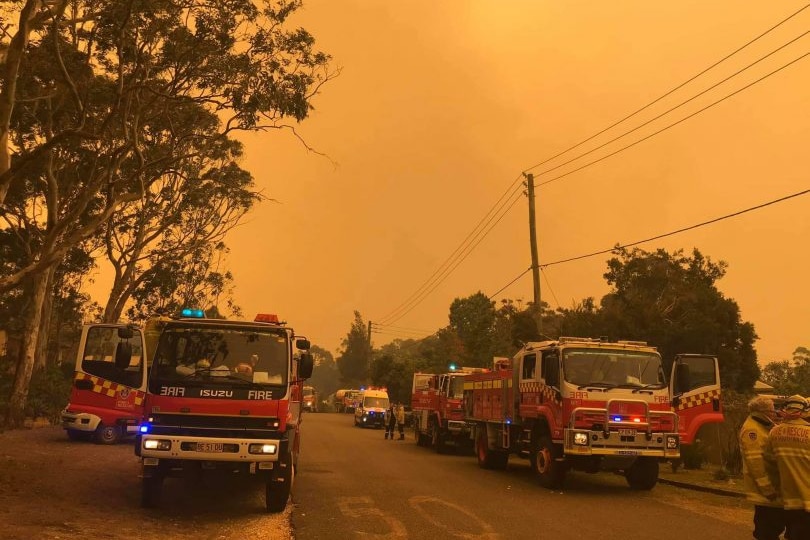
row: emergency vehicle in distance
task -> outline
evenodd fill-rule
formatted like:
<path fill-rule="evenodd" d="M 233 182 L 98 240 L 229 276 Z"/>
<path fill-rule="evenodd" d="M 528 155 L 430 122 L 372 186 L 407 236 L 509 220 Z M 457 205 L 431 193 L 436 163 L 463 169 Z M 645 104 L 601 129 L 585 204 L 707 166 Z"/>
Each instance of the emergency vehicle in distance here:
<path fill-rule="evenodd" d="M 278 320 L 276 315 L 259 314 L 253 322 L 205 318 L 202 310 L 183 310 L 183 316 L 175 319 L 161 318 L 159 339 L 148 378 L 144 421 L 140 426 L 134 449 L 142 464 L 142 506 L 151 507 L 158 503 L 163 482 L 166 477 L 194 474 L 210 469 L 259 477 L 265 482 L 265 503 L 268 511 L 279 512 L 285 508 L 292 487 L 299 450 L 302 388 L 305 379 L 311 376 L 313 366 L 309 341 Z"/>
<path fill-rule="evenodd" d="M 412 387 L 411 410 L 412 408 L 411 421 L 414 427 L 417 446 L 431 446 L 437 453 L 445 453 L 454 447 L 461 448 L 471 447 L 470 426 L 465 419 L 462 404 L 465 377 L 471 373 L 488 371 L 483 368 L 474 368 L 462 367 L 445 374 L 414 373 Z"/>
<path fill-rule="evenodd" d="M 147 377 L 148 355 L 144 345 L 146 341 L 141 330 L 133 326 L 121 324 L 89 324 L 83 326 L 75 366 L 74 378 L 68 404 L 61 414 L 62 426 L 71 440 L 92 439 L 101 444 L 114 444 L 127 435 L 135 436 L 142 416 Z"/>
<path fill-rule="evenodd" d="M 369 427 L 380 428 L 384 427 L 385 419 L 385 413 L 388 408 L 390 403 L 388 394 L 385 388 L 370 387 L 361 391 L 357 405 L 354 411 L 354 425 L 360 427 Z"/>
<path fill-rule="evenodd" d="M 339 389 L 335 395 L 335 404 L 336 412 L 345 413 L 353 413 L 359 401 L 360 389 Z"/>
<path fill-rule="evenodd" d="M 650 490 L 658 482 L 659 460 L 679 458 L 681 442 L 691 442 L 702 424 L 722 421 L 718 359 L 707 355 L 678 355 L 674 362 L 668 387 L 660 356 L 655 348 L 638 341 L 609 342 L 597 339 L 562 337 L 558 340 L 528 343 L 512 359 L 496 358 L 494 371 L 467 375 L 464 384 L 464 407 L 467 420 L 474 423 L 473 435 L 479 467 L 505 469 L 510 452 L 529 460 L 533 474 L 542 486 L 560 488 L 568 471 L 572 469 L 593 473 L 603 470 L 622 472 L 632 489 Z"/>
<path fill-rule="evenodd" d="M 304 411 L 311 412 L 319 412 L 319 395 L 315 388 L 311 386 L 304 386 L 303 388 L 302 407 Z"/>

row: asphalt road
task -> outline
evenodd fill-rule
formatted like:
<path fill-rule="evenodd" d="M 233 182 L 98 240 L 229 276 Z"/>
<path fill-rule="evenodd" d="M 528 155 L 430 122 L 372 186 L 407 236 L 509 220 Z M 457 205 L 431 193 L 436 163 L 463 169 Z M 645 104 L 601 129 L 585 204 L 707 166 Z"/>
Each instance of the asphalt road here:
<path fill-rule="evenodd" d="M 406 433 L 406 441 L 385 441 L 381 430 L 355 428 L 350 414 L 315 413 L 304 416 L 302 450 L 297 472 L 292 517 L 293 533 L 298 540 L 346 538 L 383 539 L 432 538 L 565 540 L 586 538 L 632 540 L 702 538 L 751 538 L 751 509 L 744 501 L 662 485 L 649 492 L 630 491 L 622 477 L 605 473 L 594 475 L 574 473 L 569 476 L 564 491 L 550 491 L 536 485 L 530 474 L 527 461 L 511 456 L 507 471 L 480 470 L 473 455 L 440 455 L 416 445 L 411 432 Z"/>

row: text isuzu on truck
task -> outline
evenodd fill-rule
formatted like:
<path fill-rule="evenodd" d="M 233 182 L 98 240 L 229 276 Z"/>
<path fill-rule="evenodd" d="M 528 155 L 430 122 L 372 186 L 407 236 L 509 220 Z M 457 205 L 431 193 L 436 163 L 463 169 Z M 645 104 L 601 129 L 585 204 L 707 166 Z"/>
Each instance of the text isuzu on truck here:
<path fill-rule="evenodd" d="M 543 486 L 560 488 L 569 469 L 594 473 L 603 470 L 623 472 L 631 488 L 650 490 L 657 483 L 660 459 L 678 459 L 681 443 L 694 435 L 703 423 L 721 421 L 719 374 L 716 357 L 700 355 L 680 355 L 674 360 L 669 387 L 666 381 L 660 356 L 654 347 L 635 341 L 608 342 L 595 339 L 562 337 L 558 340 L 526 344 L 512 359 L 498 359 L 493 372 L 469 374 L 464 382 L 464 404 L 467 420 L 474 423 L 475 447 L 479 465 L 485 468 L 505 468 L 510 453 L 529 459 L 532 471 Z M 685 418 L 688 430 L 679 430 L 679 418 Z"/>
<path fill-rule="evenodd" d="M 299 450 L 302 388 L 305 379 L 311 376 L 313 364 L 307 339 L 297 336 L 274 315 L 259 315 L 253 322 L 197 318 L 203 314 L 195 310 L 184 310 L 184 318 L 162 321 L 159 340 L 150 371 L 145 402 L 146 421 L 141 425 L 135 448 L 142 461 L 142 505 L 150 507 L 158 502 L 164 477 L 198 473 L 210 469 L 242 474 L 263 480 L 266 487 L 266 509 L 275 512 L 283 510 L 289 497 Z"/>
<path fill-rule="evenodd" d="M 83 326 L 75 367 L 74 378 L 68 404 L 61 414 L 62 425 L 70 439 L 92 438 L 101 444 L 114 444 L 127 435 L 135 435 L 142 416 L 146 388 L 147 362 L 143 335 L 139 329 L 121 324 L 95 324 Z"/>

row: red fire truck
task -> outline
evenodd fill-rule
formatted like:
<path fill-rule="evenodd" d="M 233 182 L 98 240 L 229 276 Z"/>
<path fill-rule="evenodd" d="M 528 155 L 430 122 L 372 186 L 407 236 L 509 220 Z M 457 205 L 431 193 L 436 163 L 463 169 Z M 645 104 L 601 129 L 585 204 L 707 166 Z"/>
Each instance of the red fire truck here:
<path fill-rule="evenodd" d="M 200 310 L 184 310 L 182 318 L 162 320 L 159 340 L 148 379 L 144 421 L 140 426 L 134 449 L 142 464 L 142 506 L 151 507 L 158 503 L 164 478 L 215 470 L 258 478 L 265 482 L 267 511 L 278 512 L 285 508 L 292 486 L 299 449 L 302 389 L 305 379 L 311 376 L 313 364 L 308 341 L 272 315 L 258 315 L 254 321 L 206 319 Z"/>
<path fill-rule="evenodd" d="M 445 453 L 453 448 L 463 448 L 471 446 L 470 426 L 465 419 L 462 404 L 465 377 L 470 373 L 487 371 L 482 368 L 471 368 L 463 367 L 448 373 L 440 374 L 414 373 L 411 399 L 412 417 L 416 441 L 419 446 L 429 446 L 439 453 Z"/>
<path fill-rule="evenodd" d="M 71 440 L 92 439 L 101 444 L 114 444 L 126 435 L 135 435 L 142 415 L 147 376 L 147 355 L 144 349 L 144 337 L 140 329 L 122 324 L 92 324 L 83 327 L 76 361 L 74 379 L 68 404 L 61 414 L 62 425 Z"/>
<path fill-rule="evenodd" d="M 467 375 L 464 385 L 464 407 L 467 420 L 474 423 L 473 437 L 479 465 L 484 468 L 505 469 L 510 452 L 529 460 L 531 469 L 542 486 L 560 488 L 568 471 L 573 469 L 593 473 L 603 470 L 622 472 L 631 488 L 651 490 L 657 482 L 660 460 L 679 458 L 681 442 L 690 442 L 701 424 L 722 419 L 717 361 L 713 356 L 681 355 L 673 361 L 672 376 L 668 386 L 659 353 L 644 342 L 632 341 L 609 342 L 597 339 L 562 337 L 558 340 L 526 344 L 512 359 L 498 359 L 492 372 Z"/>

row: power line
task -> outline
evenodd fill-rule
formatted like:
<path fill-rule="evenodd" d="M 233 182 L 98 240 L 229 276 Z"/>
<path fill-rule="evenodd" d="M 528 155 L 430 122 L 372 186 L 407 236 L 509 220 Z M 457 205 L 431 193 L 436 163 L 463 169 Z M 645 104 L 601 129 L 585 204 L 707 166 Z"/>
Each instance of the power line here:
<path fill-rule="evenodd" d="M 543 186 L 572 174 L 611 157 L 617 154 L 651 138 L 667 130 L 688 120 L 714 106 L 753 86 L 810 55 L 810 52 L 807 52 L 739 89 L 680 119 L 642 138 L 608 154 L 565 173 L 539 183 L 538 187 Z"/>
<path fill-rule="evenodd" d="M 374 322 L 371 322 L 372 327 L 385 328 L 410 331 L 419 332 L 429 332 L 429 331 L 422 329 L 411 328 L 378 323 Z"/>
<path fill-rule="evenodd" d="M 495 221 L 486 230 L 482 230 L 481 234 L 477 239 L 474 244 L 467 246 L 458 259 L 439 276 L 434 280 L 430 287 L 412 300 L 403 305 L 398 314 L 389 316 L 387 320 L 390 322 L 395 322 L 403 317 L 423 301 L 460 265 L 511 209 L 520 197 L 522 191 L 518 189 L 513 193 L 511 202 L 507 199 L 508 206 L 502 206 L 502 211 Z"/>
<path fill-rule="evenodd" d="M 480 233 L 479 228 L 485 227 L 494 217 L 507 202 L 502 202 L 510 193 L 519 179 L 523 176 L 520 173 L 517 178 L 501 196 L 485 215 L 481 219 L 467 236 L 451 254 L 423 284 L 410 296 L 406 300 L 387 315 L 379 319 L 382 321 L 386 321 L 417 297 L 424 289 L 428 287 L 435 277 L 449 265 L 456 256 L 465 246 L 470 239 Z"/>
<path fill-rule="evenodd" d="M 538 173 L 538 176 L 543 175 L 563 167 L 581 158 L 593 153 L 626 136 L 644 127 L 694 100 L 733 78 L 792 44 L 808 34 L 810 34 L 810 30 L 808 30 L 744 67 L 739 70 L 691 97 L 668 109 L 662 113 L 615 137 L 600 145 L 578 155 L 562 163 Z M 548 182 L 544 182 L 538 185 L 541 186 Z"/>
<path fill-rule="evenodd" d="M 806 4 L 798 10 L 757 36 L 735 50 L 659 97 L 591 136 L 560 152 L 524 170 L 524 172 L 528 172 L 535 168 L 544 164 L 573 150 L 595 138 L 616 126 L 635 116 L 688 84 L 760 39 L 780 26 L 796 16 L 810 6 L 810 4 Z"/>
<path fill-rule="evenodd" d="M 770 206 L 794 198 L 810 193 L 810 188 L 742 210 L 716 218 L 645 239 L 636 241 L 622 245 L 616 245 L 611 248 L 601 250 L 540 265 L 541 270 L 547 267 L 611 253 L 615 250 L 633 246 L 674 235 L 721 221 Z M 503 287 L 488 298 L 492 299 L 498 294 L 513 284 L 531 269 L 525 270 Z"/>

